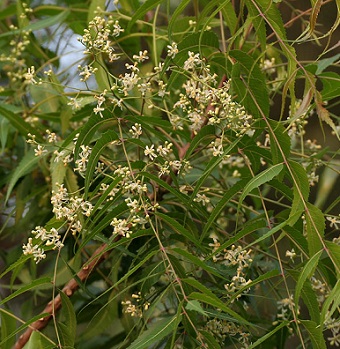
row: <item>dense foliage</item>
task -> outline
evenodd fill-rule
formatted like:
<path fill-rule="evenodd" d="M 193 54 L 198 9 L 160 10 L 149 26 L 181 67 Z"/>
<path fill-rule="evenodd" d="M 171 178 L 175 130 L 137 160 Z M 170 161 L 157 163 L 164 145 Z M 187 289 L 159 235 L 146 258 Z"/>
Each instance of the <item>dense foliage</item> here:
<path fill-rule="evenodd" d="M 298 9 L 298 2 L 274 0 L 206 0 L 198 1 L 126 0 L 109 2 L 102 0 L 76 1 L 17 1 L 3 2 L 0 9 L 0 147 L 0 199 L 0 282 L 1 348 L 154 348 L 288 348 L 323 348 L 340 345 L 340 282 L 339 115 L 340 69 L 336 30 L 340 20 L 340 2 L 311 0 Z M 325 12 L 328 22 L 320 25 Z"/>

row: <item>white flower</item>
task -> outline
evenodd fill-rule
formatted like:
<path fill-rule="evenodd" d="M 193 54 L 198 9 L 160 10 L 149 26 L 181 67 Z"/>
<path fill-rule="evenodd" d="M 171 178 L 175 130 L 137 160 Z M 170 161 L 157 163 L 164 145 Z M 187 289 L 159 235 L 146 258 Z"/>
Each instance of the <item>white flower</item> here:
<path fill-rule="evenodd" d="M 35 156 L 41 156 L 47 153 L 49 152 L 45 149 L 43 148 L 45 147 L 39 144 L 37 145 L 37 149 L 34 149 Z"/>
<path fill-rule="evenodd" d="M 140 63 L 145 61 L 145 60 L 149 59 L 148 55 L 147 57 L 148 51 L 144 50 L 145 51 L 141 51 L 140 50 L 139 55 L 133 55 L 133 59 Z"/>
<path fill-rule="evenodd" d="M 33 255 L 34 259 L 34 262 L 35 260 L 37 265 L 41 260 L 42 260 L 46 258 L 46 253 L 45 255 L 44 250 L 37 245 L 33 245 L 33 240 L 34 239 L 30 238 L 28 239 L 28 243 L 23 245 L 23 254 L 26 255 Z"/>
<path fill-rule="evenodd" d="M 171 45 L 167 45 L 168 50 L 167 51 L 169 57 L 174 58 L 179 51 L 178 50 L 177 45 L 174 41 Z"/>
<path fill-rule="evenodd" d="M 27 84 L 37 84 L 37 82 L 34 78 L 35 73 L 35 69 L 34 66 L 30 66 L 32 67 L 28 68 L 27 73 L 24 74 L 25 82 Z"/>
<path fill-rule="evenodd" d="M 157 156 L 154 149 L 154 144 L 152 144 L 151 147 L 147 146 L 146 147 L 144 151 L 145 156 L 149 156 L 149 158 L 153 161 Z"/>

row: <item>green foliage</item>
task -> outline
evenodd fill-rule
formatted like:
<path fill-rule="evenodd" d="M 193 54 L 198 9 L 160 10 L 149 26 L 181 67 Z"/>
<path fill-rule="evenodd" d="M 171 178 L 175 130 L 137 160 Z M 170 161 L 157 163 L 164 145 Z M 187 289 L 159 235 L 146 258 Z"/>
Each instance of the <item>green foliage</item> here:
<path fill-rule="evenodd" d="M 338 3 L 310 1 L 310 9 L 294 8 L 299 2 L 255 0 L 169 1 L 154 0 L 88 1 L 38 1 L 0 3 L 0 245 L 0 348 L 92 348 L 165 349 L 285 348 L 291 345 L 306 349 L 340 346 L 340 302 L 339 171 L 339 117 L 336 113 L 340 86 L 338 45 L 333 44 L 340 17 Z M 329 28 L 322 22 L 322 11 L 337 11 L 337 17 Z"/>

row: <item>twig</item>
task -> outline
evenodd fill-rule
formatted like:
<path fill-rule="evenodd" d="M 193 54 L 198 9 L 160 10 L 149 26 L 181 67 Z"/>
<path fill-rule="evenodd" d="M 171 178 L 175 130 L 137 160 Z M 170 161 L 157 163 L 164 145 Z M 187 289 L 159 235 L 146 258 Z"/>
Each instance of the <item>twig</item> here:
<path fill-rule="evenodd" d="M 109 257 L 110 251 L 107 244 L 103 244 L 98 248 L 97 248 L 92 257 L 82 266 L 81 270 L 77 273 L 77 277 L 72 279 L 63 287 L 62 292 L 66 294 L 69 298 L 78 290 L 79 286 L 79 281 L 84 282 L 89 276 L 94 269 L 101 263 Z M 62 306 L 61 299 L 60 295 L 57 295 L 54 299 L 50 301 L 42 312 L 42 314 L 50 313 L 50 315 L 45 316 L 31 324 L 26 330 L 19 338 L 12 349 L 22 349 L 28 341 L 33 331 L 39 331 L 46 327 L 50 320 L 61 307 Z M 121 237 L 117 236 L 116 241 Z"/>

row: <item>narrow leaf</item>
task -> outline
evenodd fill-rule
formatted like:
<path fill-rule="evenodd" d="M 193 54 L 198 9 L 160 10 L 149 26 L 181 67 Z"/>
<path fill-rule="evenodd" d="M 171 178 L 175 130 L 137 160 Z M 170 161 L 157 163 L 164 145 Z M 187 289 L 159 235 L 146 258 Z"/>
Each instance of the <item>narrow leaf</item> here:
<path fill-rule="evenodd" d="M 140 349 L 151 348 L 151 346 L 161 340 L 168 335 L 175 331 L 178 324 L 178 316 L 173 316 L 175 317 L 170 317 L 159 319 L 155 322 L 149 326 L 149 328 L 140 335 L 127 349 Z"/>
<path fill-rule="evenodd" d="M 307 202 L 307 210 L 305 215 L 306 219 L 306 232 L 309 251 L 309 255 L 311 258 L 315 254 L 319 252 L 323 247 L 322 240 L 324 235 L 325 225 L 325 219 L 322 211 L 313 205 Z"/>
<path fill-rule="evenodd" d="M 313 349 L 325 349 L 327 348 L 323 334 L 323 327 L 310 320 L 299 320 L 303 325 L 306 329 L 308 333 L 312 343 L 313 347 Z"/>
<path fill-rule="evenodd" d="M 282 165 L 284 164 L 277 164 L 273 166 L 272 166 L 260 173 L 254 177 L 246 184 L 244 189 L 240 197 L 238 207 L 240 208 L 243 201 L 248 194 L 253 190 L 263 184 L 268 182 L 278 175 L 282 170 L 284 166 Z"/>
<path fill-rule="evenodd" d="M 62 292 L 60 292 L 61 299 L 62 303 L 62 314 L 65 320 L 64 320 L 63 324 L 65 325 L 64 338 L 63 345 L 66 346 L 73 346 L 75 342 L 76 334 L 76 327 L 77 323 L 74 308 L 68 296 Z"/>
<path fill-rule="evenodd" d="M 318 262 L 320 258 L 323 251 L 321 249 L 319 252 L 315 254 L 312 258 L 309 259 L 303 268 L 301 272 L 295 288 L 295 294 L 294 299 L 295 303 L 296 311 L 298 311 L 299 302 L 300 294 L 301 296 L 301 291 L 306 280 L 312 276 L 318 264 Z"/>
<path fill-rule="evenodd" d="M 136 21 L 141 19 L 147 12 L 153 9 L 157 6 L 163 1 L 161 0 L 148 0 L 144 2 L 134 14 L 131 19 L 128 23 L 127 29 L 128 33 L 132 27 L 136 22 Z"/>
<path fill-rule="evenodd" d="M 8 296 L 2 300 L 0 301 L 0 305 L 2 305 L 21 294 L 38 287 L 45 284 L 50 284 L 51 286 L 51 279 L 48 277 L 44 277 L 33 281 L 29 284 L 22 287 L 16 291 L 12 293 Z"/>
<path fill-rule="evenodd" d="M 7 202 L 11 194 L 14 187 L 20 178 L 25 175 L 29 173 L 39 161 L 41 157 L 35 156 L 34 149 L 31 149 L 31 150 L 27 152 L 21 160 L 19 164 L 15 169 L 13 173 L 9 182 L 5 200 L 5 202 Z"/>

